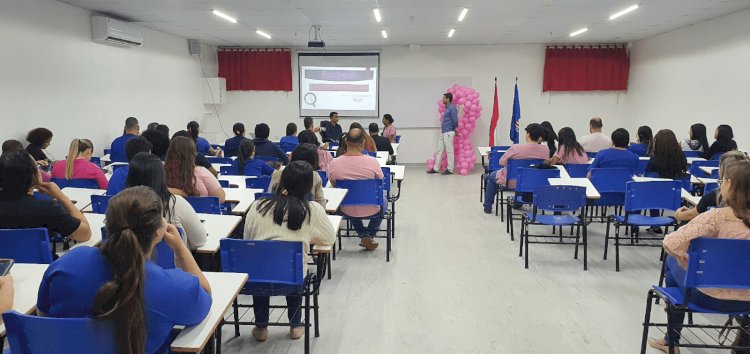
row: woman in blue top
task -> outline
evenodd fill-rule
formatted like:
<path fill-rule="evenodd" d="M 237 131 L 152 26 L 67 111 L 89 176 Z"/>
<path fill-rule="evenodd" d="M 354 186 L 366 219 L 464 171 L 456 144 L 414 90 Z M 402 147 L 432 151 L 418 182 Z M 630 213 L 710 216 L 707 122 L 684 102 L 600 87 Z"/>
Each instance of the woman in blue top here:
<path fill-rule="evenodd" d="M 51 264 L 45 273 L 39 289 L 37 307 L 39 316 L 79 318 L 88 317 L 113 322 L 117 353 L 168 353 L 173 338 L 171 334 L 175 325 L 191 326 L 200 323 L 208 313 L 212 302 L 209 284 L 173 225 L 167 223 L 163 216 L 163 203 L 152 189 L 142 186 L 125 189 L 110 200 L 106 216 L 107 240 L 96 247 L 78 247 Z M 149 260 L 155 246 L 163 239 L 173 251 L 177 269 L 164 270 Z"/>
<path fill-rule="evenodd" d="M 249 140 L 244 140 L 240 145 L 237 158 L 232 163 L 233 170 L 237 171 L 237 174 L 249 176 L 266 175 L 271 175 L 276 170 L 269 166 L 265 161 L 254 158 L 255 154 L 255 149 L 253 141 Z"/>
<path fill-rule="evenodd" d="M 637 135 L 638 143 L 634 143 L 629 146 L 628 150 L 640 156 L 651 156 L 653 149 L 653 134 L 651 128 L 647 126 L 642 126 L 638 128 Z"/>
<path fill-rule="evenodd" d="M 280 139 L 280 145 L 284 146 L 284 145 L 292 147 L 299 145 L 299 141 L 297 135 L 297 127 L 295 123 L 289 123 L 286 128 L 286 135 Z"/>
<path fill-rule="evenodd" d="M 196 121 L 192 121 L 187 124 L 187 131 L 195 141 L 198 153 L 205 155 L 221 157 L 222 153 L 221 149 L 214 150 L 210 144 L 207 139 L 199 136 L 199 125 Z"/>

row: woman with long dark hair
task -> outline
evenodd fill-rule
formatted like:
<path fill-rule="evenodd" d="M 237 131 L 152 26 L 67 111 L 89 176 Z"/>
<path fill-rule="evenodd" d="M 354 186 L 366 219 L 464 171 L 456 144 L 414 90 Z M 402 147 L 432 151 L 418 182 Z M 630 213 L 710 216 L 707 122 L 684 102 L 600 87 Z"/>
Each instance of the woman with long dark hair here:
<path fill-rule="evenodd" d="M 72 140 L 66 160 L 57 161 L 53 166 L 51 172 L 51 177 L 55 178 L 76 179 L 92 179 L 97 181 L 99 189 L 108 189 L 108 181 L 100 167 L 90 161 L 93 154 L 93 145 L 89 139 L 74 139 Z"/>
<path fill-rule="evenodd" d="M 282 171 L 279 186 L 275 189 L 273 197 L 256 200 L 251 206 L 246 217 L 244 233 L 244 239 L 261 240 L 272 240 L 303 243 L 303 249 L 307 254 L 311 243 L 319 245 L 331 245 L 335 240 L 334 228 L 327 216 L 324 207 L 315 202 L 307 202 L 304 197 L 309 193 L 313 185 L 313 177 L 315 173 L 309 163 L 304 161 L 293 161 Z M 259 341 L 265 341 L 268 335 L 267 324 L 269 317 L 269 296 L 253 296 L 253 308 L 257 325 L 252 331 L 253 337 Z M 304 328 L 301 324 L 301 296 L 287 296 L 288 316 L 291 323 L 290 333 L 291 339 L 298 339 L 304 334 Z M 305 269 L 307 265 L 303 262 Z"/>
<path fill-rule="evenodd" d="M 691 125 L 689 130 L 689 134 L 688 139 L 684 139 L 681 143 L 681 147 L 683 151 L 698 151 L 700 157 L 708 159 L 710 158 L 709 151 L 710 146 L 707 139 L 707 130 L 705 125 L 701 123 Z"/>
<path fill-rule="evenodd" d="M 312 194 L 315 201 L 325 207 L 327 201 L 324 195 L 323 190 L 322 180 L 319 174 L 315 171 L 319 170 L 317 147 L 313 144 L 305 143 L 306 144 L 301 144 L 292 152 L 290 161 L 304 161 L 310 164 L 313 169 L 313 184 L 310 191 Z M 282 171 L 278 170 L 273 172 L 270 185 L 270 191 L 275 192 L 280 184 Z"/>
<path fill-rule="evenodd" d="M 550 151 L 550 158 L 554 156 L 557 150 L 556 141 L 558 138 L 557 134 L 555 134 L 554 130 L 550 122 L 544 120 L 541 124 L 545 131 L 542 137 L 543 141 L 545 141 Z"/>
<path fill-rule="evenodd" d="M 640 126 L 637 131 L 637 143 L 631 144 L 628 148 L 628 150 L 640 156 L 648 156 L 652 154 L 653 146 L 653 134 L 651 128 L 648 126 Z"/>
<path fill-rule="evenodd" d="M 126 183 L 126 187 L 147 186 L 154 190 L 163 202 L 164 217 L 170 223 L 183 230 L 182 239 L 189 249 L 194 250 L 205 244 L 207 237 L 207 233 L 197 214 L 191 205 L 181 196 L 170 193 L 168 189 L 163 165 L 160 159 L 151 153 L 142 152 L 137 154 L 130 160 L 128 173 Z"/>
<path fill-rule="evenodd" d="M 577 142 L 576 136 L 572 128 L 568 127 L 564 127 L 558 132 L 557 136 L 559 140 L 559 148 L 554 155 L 547 163 L 553 165 L 574 164 L 583 164 L 587 163 L 589 159 L 584 149 L 578 141 Z"/>
<path fill-rule="evenodd" d="M 733 139 L 734 137 L 732 128 L 728 125 L 719 125 L 715 132 L 715 141 L 710 147 L 708 156 L 713 159 L 717 155 L 722 154 L 728 151 L 737 150 L 737 144 Z"/>
<path fill-rule="evenodd" d="M 110 200 L 106 216 L 107 239 L 97 247 L 78 247 L 51 264 L 46 271 L 38 293 L 37 307 L 39 315 L 53 317 L 92 317 L 98 320 L 110 321 L 114 328 L 115 341 L 118 354 L 169 353 L 173 327 L 178 325 L 189 326 L 199 324 L 208 313 L 212 302 L 209 285 L 188 249 L 181 240 L 175 226 L 167 223 L 163 216 L 163 202 L 153 190 L 147 187 L 140 186 L 126 189 Z M 165 270 L 149 260 L 157 243 L 164 240 L 174 253 L 176 269 Z"/>
<path fill-rule="evenodd" d="M 668 129 L 659 130 L 654 138 L 652 155 L 645 171 L 657 174 L 659 178 L 679 179 L 686 175 L 688 166 L 687 161 L 674 133 Z"/>
<path fill-rule="evenodd" d="M 265 176 L 273 174 L 276 170 L 268 165 L 265 161 L 259 159 L 255 159 L 255 146 L 252 140 L 246 139 L 241 142 L 238 151 L 237 158 L 232 162 L 232 166 L 238 174 L 242 175 L 253 176 L 260 174 Z"/>
<path fill-rule="evenodd" d="M 195 161 L 196 156 L 195 143 L 189 138 L 178 136 L 171 141 L 167 154 L 164 166 L 166 172 L 167 184 L 171 193 L 185 197 L 192 196 L 214 196 L 219 198 L 220 203 L 223 203 L 225 199 L 225 193 L 218 181 L 211 172 L 201 166 L 196 166 Z"/>

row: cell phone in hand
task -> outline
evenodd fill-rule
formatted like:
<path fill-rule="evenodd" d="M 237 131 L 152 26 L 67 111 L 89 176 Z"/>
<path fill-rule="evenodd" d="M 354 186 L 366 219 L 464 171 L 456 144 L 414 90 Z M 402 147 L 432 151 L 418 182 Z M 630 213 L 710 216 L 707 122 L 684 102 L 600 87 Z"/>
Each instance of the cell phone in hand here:
<path fill-rule="evenodd" d="M 14 263 L 14 259 L 4 259 L 0 258 L 0 276 L 4 276 L 8 274 Z"/>

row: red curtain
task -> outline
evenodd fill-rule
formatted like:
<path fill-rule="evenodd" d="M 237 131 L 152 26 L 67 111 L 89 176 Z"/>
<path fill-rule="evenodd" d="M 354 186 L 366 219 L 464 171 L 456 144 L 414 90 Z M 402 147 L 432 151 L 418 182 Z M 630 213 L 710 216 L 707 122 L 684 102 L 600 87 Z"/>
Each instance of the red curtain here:
<path fill-rule="evenodd" d="M 628 89 L 629 59 L 625 48 L 599 48 L 547 47 L 546 52 L 543 85 L 543 91 L 593 91 L 597 90 L 610 91 L 623 91 Z"/>
<path fill-rule="evenodd" d="M 292 91 L 292 74 L 291 53 L 290 49 L 219 49 L 218 54 L 218 61 L 219 67 L 218 76 L 226 79 L 227 91 L 245 91 L 249 90 L 268 91 Z"/>

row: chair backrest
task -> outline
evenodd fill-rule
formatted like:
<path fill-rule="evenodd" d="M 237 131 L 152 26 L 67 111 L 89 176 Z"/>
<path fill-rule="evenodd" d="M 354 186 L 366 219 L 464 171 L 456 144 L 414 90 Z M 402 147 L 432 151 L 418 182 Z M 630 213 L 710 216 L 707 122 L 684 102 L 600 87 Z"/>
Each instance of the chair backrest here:
<path fill-rule="evenodd" d="M 101 161 L 100 157 L 96 157 L 92 156 L 90 159 L 90 162 L 95 164 L 96 166 L 100 168 L 102 167 L 101 162 Z"/>
<path fill-rule="evenodd" d="M 229 181 L 225 180 L 218 180 L 221 187 L 224 188 L 230 188 L 230 186 Z"/>
<path fill-rule="evenodd" d="M 207 156 L 206 158 L 210 163 L 223 164 L 232 164 L 233 160 L 231 158 L 225 157 L 219 157 Z"/>
<path fill-rule="evenodd" d="M 396 135 L 395 138 L 395 143 L 400 143 L 401 137 L 401 135 Z"/>
<path fill-rule="evenodd" d="M 51 178 L 51 182 L 57 184 L 60 189 L 68 187 L 73 187 L 91 189 L 99 189 L 97 180 L 93 179 L 79 179 Z"/>
<path fill-rule="evenodd" d="M 15 311 L 9 311 L 2 315 L 7 331 L 8 340 L 13 354 L 60 353 L 116 353 L 116 346 L 114 330 L 111 321 L 88 318 L 62 318 L 35 316 L 21 314 Z"/>
<path fill-rule="evenodd" d="M 108 195 L 91 195 L 91 201 L 93 213 L 100 214 L 106 214 L 108 206 L 109 200 L 114 196 Z"/>
<path fill-rule="evenodd" d="M 507 151 L 512 146 L 491 146 L 490 149 L 490 151 Z"/>
<path fill-rule="evenodd" d="M 591 172 L 590 180 L 598 192 L 624 193 L 626 188 L 626 183 L 632 180 L 633 174 L 632 170 L 625 168 L 593 168 Z"/>
<path fill-rule="evenodd" d="M 506 183 L 508 181 L 517 179 L 518 170 L 521 168 L 526 168 L 543 163 L 543 159 L 509 159 L 508 162 L 506 178 Z"/>
<path fill-rule="evenodd" d="M 564 164 L 564 167 L 571 178 L 585 178 L 587 175 L 589 170 L 590 164 L 586 163 L 582 164 Z"/>
<path fill-rule="evenodd" d="M 107 148 L 103 149 L 104 156 L 105 155 L 107 155 L 111 153 L 111 149 L 105 149 Z"/>
<path fill-rule="evenodd" d="M 264 191 L 268 191 L 270 186 L 271 180 L 271 176 L 260 176 L 252 178 L 246 178 L 246 188 L 257 189 L 261 189 Z"/>
<path fill-rule="evenodd" d="M 327 172 L 322 170 L 317 170 L 316 172 L 318 173 L 322 181 L 322 186 L 324 187 L 327 185 L 328 181 Z"/>
<path fill-rule="evenodd" d="M 515 189 L 516 193 L 533 193 L 538 186 L 544 186 L 549 185 L 548 178 L 560 178 L 560 170 L 556 168 L 549 169 L 519 168 L 517 176 L 517 183 Z"/>
<path fill-rule="evenodd" d="M 586 152 L 587 156 L 591 159 L 591 158 L 595 158 L 598 152 Z"/>
<path fill-rule="evenodd" d="M 339 188 L 347 189 L 348 191 L 341 205 L 342 206 L 383 206 L 384 197 L 383 194 L 383 179 L 368 179 L 366 180 L 340 180 L 336 181 L 336 187 Z"/>
<path fill-rule="evenodd" d="M 705 195 L 719 188 L 718 183 L 715 182 L 705 183 L 704 188 L 703 195 Z"/>
<path fill-rule="evenodd" d="M 711 158 L 710 160 L 715 161 L 719 161 L 721 157 L 724 153 L 714 153 Z"/>
<path fill-rule="evenodd" d="M 689 257 L 685 283 L 686 292 L 691 292 L 695 288 L 715 288 L 750 289 L 750 272 L 745 271 L 750 265 L 750 260 L 747 256 L 750 251 L 750 240 L 717 238 L 697 238 L 692 240 L 688 251 Z"/>
<path fill-rule="evenodd" d="M 383 180 L 384 181 L 383 186 L 384 191 L 386 191 L 388 195 L 389 194 L 391 189 L 391 176 L 390 167 L 381 167 L 382 172 L 384 177 Z"/>
<path fill-rule="evenodd" d="M 494 171 L 499 170 L 503 167 L 500 164 L 500 160 L 504 154 L 506 152 L 504 151 L 490 151 L 488 159 L 488 170 L 490 171 Z"/>
<path fill-rule="evenodd" d="M 586 206 L 586 187 L 576 186 L 560 186 L 538 185 L 533 192 L 533 200 L 532 204 L 536 211 L 541 210 L 557 212 L 572 212 L 580 209 Z"/>
<path fill-rule="evenodd" d="M 247 283 L 262 283 L 271 285 L 304 286 L 303 259 L 304 254 L 302 242 L 291 242 L 267 240 L 243 240 L 226 238 L 220 240 L 221 266 L 223 272 L 247 273 L 249 277 Z"/>
<path fill-rule="evenodd" d="M 111 164 L 109 167 L 112 173 L 117 170 L 126 166 L 128 166 L 128 164 L 118 163 L 114 164 Z"/>
<path fill-rule="evenodd" d="M 719 178 L 719 168 L 712 170 L 711 169 L 710 178 L 717 179 Z"/>
<path fill-rule="evenodd" d="M 189 197 L 185 198 L 197 213 L 216 214 L 221 214 L 221 204 L 218 197 L 212 197 L 208 196 L 206 197 Z"/>
<path fill-rule="evenodd" d="M 692 175 L 696 177 L 703 178 L 707 178 L 712 175 L 706 173 L 699 168 L 702 167 L 719 167 L 719 161 L 711 160 L 705 161 L 694 161 L 690 164 L 688 172 Z"/>
<path fill-rule="evenodd" d="M 625 211 L 639 211 L 648 209 L 677 210 L 681 205 L 681 200 L 682 182 L 678 180 L 669 180 L 667 181 L 629 182 L 626 183 Z"/>
<path fill-rule="evenodd" d="M 52 258 L 51 247 L 48 235 L 48 230 L 45 228 L 31 228 L 27 229 L 0 229 L 0 258 L 8 258 L 13 259 L 17 263 L 26 263 L 49 264 L 52 262 Z"/>
<path fill-rule="evenodd" d="M 281 150 L 285 153 L 291 153 L 298 145 L 299 144 L 284 143 L 280 143 L 279 146 Z"/>
<path fill-rule="evenodd" d="M 634 172 L 635 175 L 641 176 L 645 175 L 647 167 L 649 163 L 649 159 L 641 159 L 639 158 L 636 168 Z"/>
<path fill-rule="evenodd" d="M 689 151 L 683 151 L 685 157 L 691 157 L 693 158 L 700 157 L 700 153 L 699 151 L 695 151 L 691 150 Z"/>
<path fill-rule="evenodd" d="M 276 194 L 272 193 L 256 193 L 254 194 L 255 200 L 257 200 L 263 198 L 269 198 L 274 196 Z"/>

